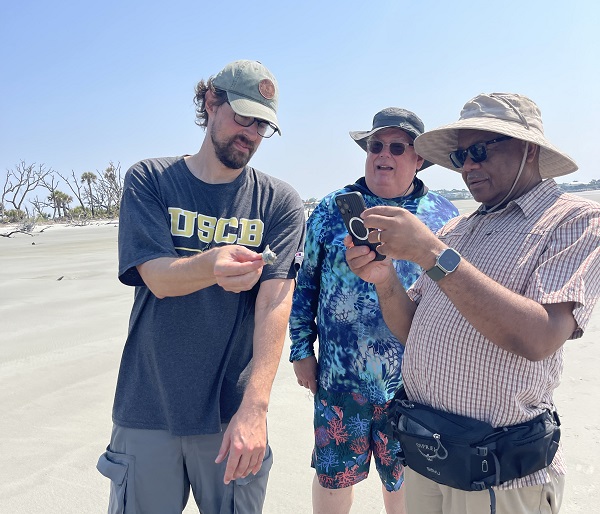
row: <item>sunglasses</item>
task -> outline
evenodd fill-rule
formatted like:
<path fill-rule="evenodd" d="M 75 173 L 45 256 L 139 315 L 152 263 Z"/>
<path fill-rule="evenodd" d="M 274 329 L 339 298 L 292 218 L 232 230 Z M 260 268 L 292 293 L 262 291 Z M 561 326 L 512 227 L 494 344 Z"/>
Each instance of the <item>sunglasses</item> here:
<path fill-rule="evenodd" d="M 407 146 L 414 146 L 410 143 L 402 143 L 398 142 L 386 143 L 376 140 L 368 140 L 367 143 L 367 148 L 368 152 L 373 154 L 377 154 L 381 153 L 384 147 L 388 146 L 391 154 L 395 156 L 401 156 L 405 151 Z"/>
<path fill-rule="evenodd" d="M 512 136 L 502 136 L 495 139 L 484 142 L 476 143 L 465 149 L 459 149 L 454 151 L 449 154 L 450 159 L 453 165 L 457 168 L 462 168 L 468 156 L 472 159 L 473 162 L 478 163 L 485 161 L 487 158 L 487 145 L 488 145 L 512 139 Z"/>

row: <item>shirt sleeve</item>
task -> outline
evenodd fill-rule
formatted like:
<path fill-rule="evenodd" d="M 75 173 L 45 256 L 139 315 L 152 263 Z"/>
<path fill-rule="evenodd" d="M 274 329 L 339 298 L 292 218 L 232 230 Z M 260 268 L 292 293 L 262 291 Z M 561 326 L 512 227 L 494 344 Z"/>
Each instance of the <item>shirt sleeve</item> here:
<path fill-rule="evenodd" d="M 119 278 L 122 283 L 133 286 L 145 285 L 136 267 L 145 262 L 162 257 L 178 257 L 172 241 L 168 216 L 168 211 L 161 198 L 158 186 L 144 163 L 138 163 L 127 172 L 124 183 L 123 195 L 120 206 L 119 225 Z"/>
<path fill-rule="evenodd" d="M 540 258 L 540 264 L 535 270 L 524 295 L 542 304 L 551 304 L 567 302 L 575 302 L 573 314 L 578 326 L 570 338 L 573 339 L 581 337 L 600 294 L 600 210 L 590 210 L 586 209 L 559 226 L 554 232 L 546 250 Z"/>
<path fill-rule="evenodd" d="M 270 249 L 276 253 L 277 258 L 273 265 L 264 266 L 260 281 L 277 278 L 290 279 L 296 278 L 295 257 L 296 253 L 301 250 L 303 246 L 306 226 L 303 203 L 298 194 L 292 187 L 281 184 L 282 195 L 277 207 L 269 214 L 269 218 L 273 221 L 269 228 L 265 238 L 265 245 L 269 245 Z"/>
<path fill-rule="evenodd" d="M 324 248 L 321 240 L 322 228 L 327 226 L 328 213 L 323 201 L 313 212 L 308 220 L 303 262 L 298 274 L 298 280 L 296 289 L 294 293 L 290 322 L 290 333 L 291 345 L 290 362 L 296 361 L 314 355 L 314 343 L 318 335 L 316 321 L 320 291 L 321 273 L 324 256 Z"/>

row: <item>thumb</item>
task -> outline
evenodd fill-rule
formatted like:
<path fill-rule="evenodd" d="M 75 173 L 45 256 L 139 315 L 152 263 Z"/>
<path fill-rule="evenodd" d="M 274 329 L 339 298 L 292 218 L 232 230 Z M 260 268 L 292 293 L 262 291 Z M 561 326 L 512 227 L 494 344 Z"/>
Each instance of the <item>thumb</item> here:
<path fill-rule="evenodd" d="M 227 432 L 226 432 L 223 439 L 219 452 L 214 462 L 218 464 L 225 460 L 229 452 L 230 442 L 230 440 Z"/>

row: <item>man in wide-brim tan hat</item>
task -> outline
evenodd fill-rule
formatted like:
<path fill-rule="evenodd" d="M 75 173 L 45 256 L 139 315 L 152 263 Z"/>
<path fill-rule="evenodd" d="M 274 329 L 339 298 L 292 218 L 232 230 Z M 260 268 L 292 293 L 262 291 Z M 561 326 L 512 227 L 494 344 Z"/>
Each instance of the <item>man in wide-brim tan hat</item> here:
<path fill-rule="evenodd" d="M 386 323 L 399 340 L 406 342 L 402 373 L 408 400 L 437 410 L 487 422 L 495 428 L 527 423 L 548 413 L 550 431 L 559 436 L 552 393 L 561 379 L 564 341 L 581 337 L 600 294 L 600 205 L 560 191 L 553 178 L 576 171 L 575 162 L 545 139 L 539 107 L 528 98 L 517 94 L 480 94 L 465 105 L 458 121 L 418 136 L 414 149 L 427 160 L 461 173 L 474 198 L 483 205 L 474 213 L 453 219 L 434 236 L 417 218 L 400 208 L 376 207 L 363 212 L 366 227 L 380 230 L 368 239 L 382 241 L 378 251 L 395 259 L 406 259 L 419 264 L 426 271 L 406 293 L 387 261 L 376 261 L 367 247 L 353 247 L 348 238 L 347 260 L 354 273 L 375 284 Z M 499 478 L 497 461 L 485 459 L 482 491 L 464 490 L 448 486 L 446 477 L 435 475 L 445 439 L 438 435 L 438 451 L 418 474 L 406 461 L 407 514 L 496 512 L 502 514 L 560 511 L 566 469 L 561 449 L 533 445 L 531 472 Z M 454 479 L 468 471 L 468 466 L 456 466 Z M 502 451 L 493 457 L 502 460 Z"/>

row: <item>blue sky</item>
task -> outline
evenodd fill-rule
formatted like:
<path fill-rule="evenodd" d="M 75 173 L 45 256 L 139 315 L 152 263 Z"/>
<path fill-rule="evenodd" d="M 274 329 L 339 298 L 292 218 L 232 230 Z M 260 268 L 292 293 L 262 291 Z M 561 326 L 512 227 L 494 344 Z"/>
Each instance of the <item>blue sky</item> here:
<path fill-rule="evenodd" d="M 108 0 L 101 2 L 21 0 L 0 6 L 0 178 L 20 161 L 41 164 L 67 175 L 106 169 L 110 161 L 121 164 L 123 171 L 140 159 L 197 152 L 205 133 L 194 124 L 193 89 L 198 80 L 217 73 L 226 63 L 238 59 L 259 59 L 276 75 L 280 88 L 279 118 L 284 136 L 264 140 L 251 164 L 292 184 L 303 198 L 320 197 L 363 175 L 365 153 L 348 137 L 348 131 L 369 129 L 375 112 L 387 106 L 400 106 L 415 111 L 430 129 L 456 120 L 464 103 L 480 92 L 517 92 L 528 95 L 540 105 L 548 138 L 577 161 L 581 170 L 558 181 L 600 179 L 595 149 L 600 143 L 600 30 L 600 8 L 598 2 L 517 1 L 487 2 L 396 1 L 292 2 L 266 0 L 261 2 L 147 1 Z M 459 174 L 434 166 L 420 176 L 433 189 L 464 187 Z"/>

